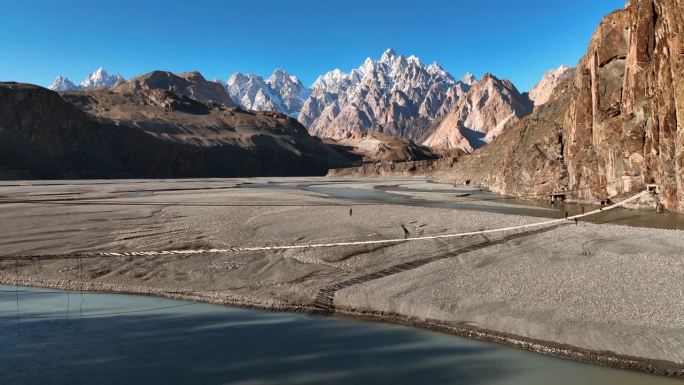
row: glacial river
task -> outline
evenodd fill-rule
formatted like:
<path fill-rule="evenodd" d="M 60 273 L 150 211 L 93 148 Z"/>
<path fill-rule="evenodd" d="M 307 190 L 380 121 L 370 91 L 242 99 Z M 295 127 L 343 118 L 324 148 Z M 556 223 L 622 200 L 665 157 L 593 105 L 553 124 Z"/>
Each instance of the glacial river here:
<path fill-rule="evenodd" d="M 249 310 L 140 296 L 98 294 L 0 286 L 0 384 L 67 384 L 71 385 L 124 384 L 365 384 L 567 384 L 602 385 L 681 384 L 681 381 L 555 359 L 506 347 L 408 327 L 308 315 Z"/>

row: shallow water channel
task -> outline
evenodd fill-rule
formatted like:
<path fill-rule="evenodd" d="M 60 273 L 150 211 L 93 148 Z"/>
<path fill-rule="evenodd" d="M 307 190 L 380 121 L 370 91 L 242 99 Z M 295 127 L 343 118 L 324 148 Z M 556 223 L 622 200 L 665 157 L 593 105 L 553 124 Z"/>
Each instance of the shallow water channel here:
<path fill-rule="evenodd" d="M 547 357 L 511 348 L 408 327 L 328 317 L 250 310 L 132 295 L 94 294 L 7 286 L 0 286 L 0 384 L 389 384 L 621 384 L 682 384 L 677 380 L 606 368 Z"/>

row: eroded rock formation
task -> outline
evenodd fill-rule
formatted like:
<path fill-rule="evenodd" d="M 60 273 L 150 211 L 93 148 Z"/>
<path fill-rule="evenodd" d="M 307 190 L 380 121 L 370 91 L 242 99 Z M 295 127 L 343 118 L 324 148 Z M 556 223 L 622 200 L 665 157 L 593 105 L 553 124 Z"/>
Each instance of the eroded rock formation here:
<path fill-rule="evenodd" d="M 521 196 L 541 196 L 556 191 L 569 191 L 575 198 L 593 200 L 604 199 L 639 191 L 652 182 L 660 184 L 661 200 L 668 209 L 684 211 L 684 73 L 684 0 L 630 0 L 626 7 L 605 17 L 593 36 L 588 52 L 580 61 L 574 76 L 559 86 L 549 102 L 475 154 L 463 158 L 447 178 L 454 180 L 469 179 L 506 194 Z"/>

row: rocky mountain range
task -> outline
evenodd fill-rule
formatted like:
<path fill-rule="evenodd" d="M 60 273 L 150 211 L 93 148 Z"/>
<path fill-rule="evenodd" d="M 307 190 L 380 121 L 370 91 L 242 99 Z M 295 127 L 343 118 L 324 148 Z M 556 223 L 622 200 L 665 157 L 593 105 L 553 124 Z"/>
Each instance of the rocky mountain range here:
<path fill-rule="evenodd" d="M 454 96 L 448 111 L 433 133 L 425 140 L 424 145 L 435 148 L 452 149 L 458 149 L 469 152 L 481 147 L 516 123 L 522 118 L 532 112 L 533 105 L 526 95 L 520 94 L 513 84 L 507 80 L 501 80 L 490 74 L 485 74 L 481 80 L 473 83 L 469 89 Z"/>
<path fill-rule="evenodd" d="M 277 68 L 267 80 L 260 76 L 251 74 L 236 73 L 229 78 L 226 85 L 230 97 L 245 110 L 266 111 L 273 111 L 283 113 L 296 118 L 311 91 L 304 86 L 298 78 L 290 75 L 284 70 Z"/>
<path fill-rule="evenodd" d="M 227 107 L 236 105 L 246 110 L 279 112 L 297 118 L 314 135 L 325 138 L 342 139 L 355 132 L 369 132 L 395 136 L 434 148 L 470 151 L 481 146 L 507 127 L 529 112 L 527 97 L 519 93 L 511 83 L 492 76 L 487 78 L 488 87 L 477 87 L 473 93 L 469 92 L 479 81 L 469 72 L 460 80 L 456 80 L 438 64 L 425 65 L 415 56 L 405 57 L 388 48 L 378 60 L 368 59 L 359 67 L 347 73 L 337 69 L 322 75 L 307 89 L 297 77 L 277 68 L 268 79 L 252 74 L 235 73 L 225 84 L 226 93 L 219 89 L 218 81 L 207 82 L 204 78 L 189 79 L 194 73 L 180 75 L 186 84 L 168 84 L 164 77 L 171 73 L 157 71 L 150 77 L 146 77 L 148 84 L 138 84 L 136 87 L 167 89 L 204 102 L 215 103 Z M 101 67 L 78 86 L 59 76 L 50 88 L 60 92 L 101 87 L 114 88 L 123 80 L 120 76 L 110 76 Z M 563 67 L 557 75 L 544 83 L 544 96 L 565 76 Z M 122 86 L 137 84 L 135 80 Z"/>
<path fill-rule="evenodd" d="M 181 87 L 199 76 L 178 76 L 158 71 L 118 85 L 112 89 L 91 89 L 65 92 L 61 94 L 33 85 L 14 83 L 0 83 L 0 163 L 0 179 L 68 178 L 223 177 L 290 175 L 324 175 L 329 168 L 349 165 L 361 161 L 361 157 L 350 152 L 341 146 L 326 144 L 317 138 L 310 136 L 304 127 L 291 117 L 270 112 L 250 112 L 235 108 L 225 108 L 215 103 L 205 103 L 176 92 L 204 95 L 195 85 L 201 82 Z"/>
<path fill-rule="evenodd" d="M 553 192 L 566 192 L 568 197 L 594 202 L 640 191 L 650 182 L 659 185 L 661 201 L 667 209 L 684 211 L 684 33 L 684 3 L 680 0 L 630 0 L 624 9 L 607 15 L 592 37 L 587 54 L 581 59 L 574 74 L 556 87 L 548 102 L 535 109 L 534 113 L 503 133 L 491 143 L 473 154 L 462 158 L 446 178 L 455 181 L 470 180 L 507 195 L 547 197 Z"/>
<path fill-rule="evenodd" d="M 397 55 L 392 49 L 385 51 L 379 60 L 368 59 L 358 68 L 346 74 L 339 70 L 332 71 L 321 76 L 313 83 L 311 96 L 305 101 L 298 120 L 309 128 L 309 132 L 320 137 L 341 138 L 352 132 L 378 132 L 397 136 L 419 142 L 426 138 L 435 121 L 439 119 L 439 112 L 445 110 L 444 104 L 449 102 L 447 95 L 457 85 L 464 89 L 469 88 L 467 84 L 456 80 L 436 63 L 426 66 L 415 56 Z"/>
<path fill-rule="evenodd" d="M 67 78 L 60 75 L 58 75 L 48 89 L 60 92 L 82 89 L 105 88 L 109 88 L 115 86 L 116 84 L 125 80 L 121 75 L 111 75 L 101 67 L 88 75 L 79 85 L 76 85 Z"/>
<path fill-rule="evenodd" d="M 425 65 L 415 56 L 405 57 L 388 48 L 378 60 L 368 59 L 359 67 L 347 73 L 337 69 L 319 76 L 308 90 L 297 79 L 278 69 L 267 81 L 259 76 L 239 73 L 232 76 L 227 83 L 229 94 L 245 109 L 282 112 L 298 118 L 309 130 L 311 134 L 324 138 L 343 139 L 354 133 L 370 132 L 391 135 L 439 149 L 471 151 L 487 142 L 531 111 L 531 103 L 526 95 L 520 94 L 510 82 L 488 75 L 481 85 L 473 74 L 467 73 L 461 80 L 457 80 L 436 63 Z M 549 80 L 546 88 L 556 86 L 561 74 L 556 82 Z"/>

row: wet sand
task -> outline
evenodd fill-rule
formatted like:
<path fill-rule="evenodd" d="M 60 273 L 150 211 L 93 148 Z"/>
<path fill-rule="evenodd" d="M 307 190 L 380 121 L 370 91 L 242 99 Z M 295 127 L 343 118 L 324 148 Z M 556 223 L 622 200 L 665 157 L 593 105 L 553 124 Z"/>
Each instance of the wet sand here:
<path fill-rule="evenodd" d="M 262 245 L 301 244 L 380 239 L 471 231 L 539 222 L 539 217 L 559 215 L 549 207 L 520 207 L 516 201 L 462 199 L 464 191 L 419 180 L 347 180 L 305 178 L 295 179 L 82 182 L 56 183 L 3 183 L 0 187 L 0 283 L 136 293 L 272 309 L 330 313 L 410 324 L 521 347 L 529 350 L 607 365 L 684 377 L 684 232 L 581 222 L 537 231 L 382 245 L 321 249 L 180 255 L 83 258 L 82 253 L 141 251 Z M 388 201 L 377 195 L 377 186 L 403 186 Z M 330 198 L 332 189 L 341 189 L 346 196 Z"/>

